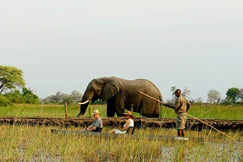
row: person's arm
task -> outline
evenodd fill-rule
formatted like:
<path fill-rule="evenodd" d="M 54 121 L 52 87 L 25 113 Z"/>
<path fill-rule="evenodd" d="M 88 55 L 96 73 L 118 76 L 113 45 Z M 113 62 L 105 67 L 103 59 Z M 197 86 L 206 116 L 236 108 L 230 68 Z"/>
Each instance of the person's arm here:
<path fill-rule="evenodd" d="M 83 133 L 83 131 L 87 131 L 89 129 L 87 128 L 91 128 L 89 127 L 93 125 L 91 125 L 81 130 Z"/>
<path fill-rule="evenodd" d="M 181 107 L 180 101 L 178 101 L 176 106 L 174 107 L 176 114 L 178 111 Z"/>
<path fill-rule="evenodd" d="M 92 125 L 88 126 L 86 130 L 88 131 L 92 131 L 96 130 L 97 127 L 96 126 L 95 127 L 93 123 Z"/>
<path fill-rule="evenodd" d="M 126 131 L 128 129 L 130 122 L 130 120 L 127 120 L 125 126 L 120 130 L 122 131 Z"/>
<path fill-rule="evenodd" d="M 168 103 L 163 103 L 163 105 L 170 108 L 175 109 L 175 107 L 167 104 Z"/>
<path fill-rule="evenodd" d="M 92 125 L 90 125 L 87 129 L 88 131 L 92 131 L 96 130 L 96 127 Z"/>
<path fill-rule="evenodd" d="M 94 125 L 90 125 L 85 129 L 87 130 L 92 129 L 90 128 Z"/>

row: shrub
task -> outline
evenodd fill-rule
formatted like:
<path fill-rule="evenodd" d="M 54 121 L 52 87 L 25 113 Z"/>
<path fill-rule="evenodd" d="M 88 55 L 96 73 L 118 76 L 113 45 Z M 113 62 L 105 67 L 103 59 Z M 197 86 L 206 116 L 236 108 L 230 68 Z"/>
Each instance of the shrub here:
<path fill-rule="evenodd" d="M 10 100 L 9 100 L 5 97 L 1 95 L 0 96 L 0 106 L 5 106 L 5 107 L 11 104 Z"/>
<path fill-rule="evenodd" d="M 106 104 L 106 102 L 99 99 L 91 103 L 93 105 L 99 105 Z"/>
<path fill-rule="evenodd" d="M 10 102 L 15 103 L 22 103 L 33 104 L 37 104 L 39 103 L 39 99 L 37 95 L 34 94 L 31 90 L 24 88 L 22 90 L 22 94 L 20 91 L 16 90 L 17 91 L 7 93 L 4 95 Z"/>

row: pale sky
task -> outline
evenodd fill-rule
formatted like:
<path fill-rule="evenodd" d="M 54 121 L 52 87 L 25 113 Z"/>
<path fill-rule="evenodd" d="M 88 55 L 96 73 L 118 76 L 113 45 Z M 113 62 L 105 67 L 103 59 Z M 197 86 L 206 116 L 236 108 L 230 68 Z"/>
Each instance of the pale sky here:
<path fill-rule="evenodd" d="M 142 78 L 150 80 L 157 85 L 161 92 L 164 100 L 171 98 L 171 86 L 183 89 L 187 87 L 191 92 L 191 97 L 195 99 L 202 98 L 206 102 L 208 91 L 212 89 L 218 90 L 221 94 L 221 98 L 225 98 L 226 91 L 232 87 L 243 88 L 243 0 L 205 0 L 201 1 L 191 0 L 175 0 L 171 1 L 159 0 L 91 0 L 87 1 L 81 0 L 43 0 L 39 1 L 29 0 L 0 0 L 0 64 L 14 66 L 21 69 L 24 73 L 27 88 L 31 88 L 39 97 L 43 98 L 54 94 L 58 91 L 65 93 L 70 93 L 74 90 L 84 92 L 91 79 L 106 76 L 114 76 L 126 79 L 133 79 Z"/>

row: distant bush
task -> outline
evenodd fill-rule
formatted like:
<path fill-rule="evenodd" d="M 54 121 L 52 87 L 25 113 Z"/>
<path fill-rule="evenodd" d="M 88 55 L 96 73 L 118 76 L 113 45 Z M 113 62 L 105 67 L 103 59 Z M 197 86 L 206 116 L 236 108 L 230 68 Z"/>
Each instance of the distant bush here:
<path fill-rule="evenodd" d="M 4 96 L 13 103 L 22 103 L 33 104 L 37 104 L 39 103 L 39 99 L 38 96 L 33 93 L 30 89 L 24 88 L 23 87 L 22 92 L 21 94 L 19 90 L 17 90 L 13 92 L 6 93 Z"/>
<path fill-rule="evenodd" d="M 66 102 L 68 103 L 66 104 L 74 104 L 78 102 L 76 101 L 80 101 L 82 97 L 82 94 L 76 90 L 74 90 L 74 92 L 73 90 L 69 96 L 69 94 L 61 93 L 63 92 L 58 92 L 54 95 L 49 96 L 43 99 L 42 102 L 46 103 L 55 104 L 62 104 Z"/>
<path fill-rule="evenodd" d="M 106 102 L 99 99 L 90 104 L 95 105 L 99 105 L 106 104 Z"/>
<path fill-rule="evenodd" d="M 11 104 L 11 101 L 7 99 L 7 98 L 2 95 L 0 95 L 0 106 L 7 106 Z"/>

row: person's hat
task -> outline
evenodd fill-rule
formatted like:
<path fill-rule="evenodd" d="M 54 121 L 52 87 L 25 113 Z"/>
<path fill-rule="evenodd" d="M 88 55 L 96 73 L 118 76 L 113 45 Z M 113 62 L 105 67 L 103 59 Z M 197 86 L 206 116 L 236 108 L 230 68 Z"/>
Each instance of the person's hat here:
<path fill-rule="evenodd" d="M 95 111 L 91 114 L 93 115 L 100 114 L 99 110 L 93 110 Z"/>
<path fill-rule="evenodd" d="M 131 111 L 127 111 L 126 113 L 123 113 L 124 115 L 129 116 L 132 118 L 134 118 L 134 116 L 133 116 Z"/>

